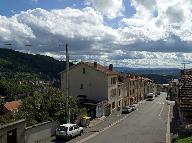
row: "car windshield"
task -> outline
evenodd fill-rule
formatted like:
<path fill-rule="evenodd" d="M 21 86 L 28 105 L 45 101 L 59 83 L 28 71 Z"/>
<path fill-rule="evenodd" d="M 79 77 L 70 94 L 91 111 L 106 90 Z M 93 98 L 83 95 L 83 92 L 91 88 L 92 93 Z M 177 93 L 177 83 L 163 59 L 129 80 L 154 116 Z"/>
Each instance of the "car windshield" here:
<path fill-rule="evenodd" d="M 60 126 L 56 129 L 59 131 L 67 131 L 68 127 L 62 126 Z"/>

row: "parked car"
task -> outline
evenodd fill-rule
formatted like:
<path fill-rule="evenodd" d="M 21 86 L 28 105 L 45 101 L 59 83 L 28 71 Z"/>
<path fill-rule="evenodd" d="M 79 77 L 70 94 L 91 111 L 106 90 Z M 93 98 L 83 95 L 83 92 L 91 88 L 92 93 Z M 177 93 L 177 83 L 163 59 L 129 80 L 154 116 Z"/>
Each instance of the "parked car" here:
<path fill-rule="evenodd" d="M 128 113 L 132 112 L 132 108 L 128 106 L 126 106 L 122 108 L 122 114 Z"/>
<path fill-rule="evenodd" d="M 130 108 L 131 106 L 132 111 L 135 111 L 136 109 L 136 105 L 129 105 Z"/>
<path fill-rule="evenodd" d="M 157 95 L 160 95 L 160 93 L 161 92 L 157 91 Z"/>
<path fill-rule="evenodd" d="M 81 135 L 82 131 L 83 133 L 83 128 L 78 126 L 79 125 L 73 124 L 67 123 L 69 124 L 64 124 L 59 126 L 56 130 L 56 131 L 55 135 L 58 140 L 58 138 L 65 139 L 69 139 L 69 140 L 73 137 L 78 136 L 76 135 Z"/>
<path fill-rule="evenodd" d="M 148 95 L 147 93 L 146 101 L 153 101 L 154 99 L 154 95 L 155 97 L 154 93 L 149 93 Z"/>

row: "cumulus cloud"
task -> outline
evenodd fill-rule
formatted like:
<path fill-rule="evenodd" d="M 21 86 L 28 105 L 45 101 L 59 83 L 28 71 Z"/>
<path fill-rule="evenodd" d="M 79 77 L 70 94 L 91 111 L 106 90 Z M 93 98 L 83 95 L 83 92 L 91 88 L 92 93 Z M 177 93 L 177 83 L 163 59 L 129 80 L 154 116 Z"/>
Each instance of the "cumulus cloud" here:
<path fill-rule="evenodd" d="M 99 54 L 102 51 L 109 50 L 105 49 L 105 45 L 113 45 L 113 41 L 118 37 L 118 33 L 111 28 L 103 25 L 103 17 L 92 8 L 91 7 L 87 7 L 81 10 L 69 8 L 48 11 L 43 9 L 37 8 L 38 9 L 29 10 L 13 16 L 12 18 L 1 17 L 0 30 L 0 39 L 6 41 L 13 41 L 16 45 L 15 47 L 19 50 L 23 49 L 22 45 L 28 44 L 32 44 L 33 46 L 27 50 L 31 52 L 59 52 L 63 50 L 62 44 L 68 42 L 71 48 L 70 50 L 72 54 L 75 52 L 79 54 L 84 53 L 85 54 L 94 53 L 91 51 L 95 50 L 95 54 Z M 22 43 L 19 47 L 19 43 Z"/>
<path fill-rule="evenodd" d="M 105 24 L 106 17 L 113 18 L 122 14 L 123 6 L 123 1 L 107 1 L 107 0 L 100 4 L 93 0 L 87 0 L 92 7 L 88 7 L 81 9 L 76 9 L 68 7 L 64 9 L 46 10 L 40 8 L 24 11 L 9 18 L 4 16 L 0 16 L 0 43 L 13 43 L 12 47 L 6 47 L 25 52 L 48 55 L 60 60 L 64 58 L 64 47 L 65 43 L 69 43 L 70 55 L 70 59 L 73 60 L 97 61 L 105 65 L 111 63 L 115 63 L 115 66 L 124 66 L 122 65 L 137 67 L 137 66 L 150 67 L 169 67 L 173 66 L 180 67 L 180 63 L 184 61 L 192 62 L 192 12 L 191 1 L 169 0 L 171 1 L 161 0 L 152 1 L 148 0 L 132 0 L 132 6 L 136 8 L 136 12 L 132 17 L 122 18 L 119 23 L 119 27 L 115 29 Z M 23 46 L 29 44 L 33 45 L 29 47 Z M 118 2 L 119 6 L 113 4 Z"/>
<path fill-rule="evenodd" d="M 86 0 L 86 4 L 89 5 L 93 6 L 96 10 L 100 12 L 105 16 L 111 19 L 112 18 L 116 18 L 117 16 L 121 16 L 123 15 L 124 7 L 123 0 Z"/>

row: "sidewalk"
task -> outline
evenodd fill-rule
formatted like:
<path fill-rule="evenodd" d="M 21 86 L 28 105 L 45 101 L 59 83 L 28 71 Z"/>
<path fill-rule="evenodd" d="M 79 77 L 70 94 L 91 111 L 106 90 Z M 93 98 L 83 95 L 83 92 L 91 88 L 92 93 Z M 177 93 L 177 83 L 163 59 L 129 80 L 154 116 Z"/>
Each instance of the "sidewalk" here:
<path fill-rule="evenodd" d="M 90 121 L 90 123 L 88 127 L 89 128 L 93 127 L 105 120 L 106 117 L 105 116 L 101 116 L 103 117 L 92 119 L 94 120 Z"/>

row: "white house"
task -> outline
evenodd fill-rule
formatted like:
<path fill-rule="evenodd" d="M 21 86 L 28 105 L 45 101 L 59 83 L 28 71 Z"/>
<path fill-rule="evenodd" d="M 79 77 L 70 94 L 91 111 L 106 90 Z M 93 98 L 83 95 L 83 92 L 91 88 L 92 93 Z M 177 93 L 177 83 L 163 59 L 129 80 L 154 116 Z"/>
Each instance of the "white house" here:
<path fill-rule="evenodd" d="M 85 101 L 92 101 L 95 103 L 106 101 L 108 105 L 108 108 L 112 111 L 116 109 L 117 102 L 117 97 L 118 97 L 117 93 L 118 83 L 117 85 L 118 79 L 118 73 L 114 71 L 113 70 L 113 65 L 111 64 L 107 67 L 101 65 L 96 62 L 92 63 L 86 62 L 81 62 L 75 65 L 74 65 L 69 68 L 69 95 L 72 96 L 76 96 L 78 100 Z M 62 71 L 60 75 L 61 75 L 61 87 L 64 91 L 66 88 L 66 71 Z"/>

